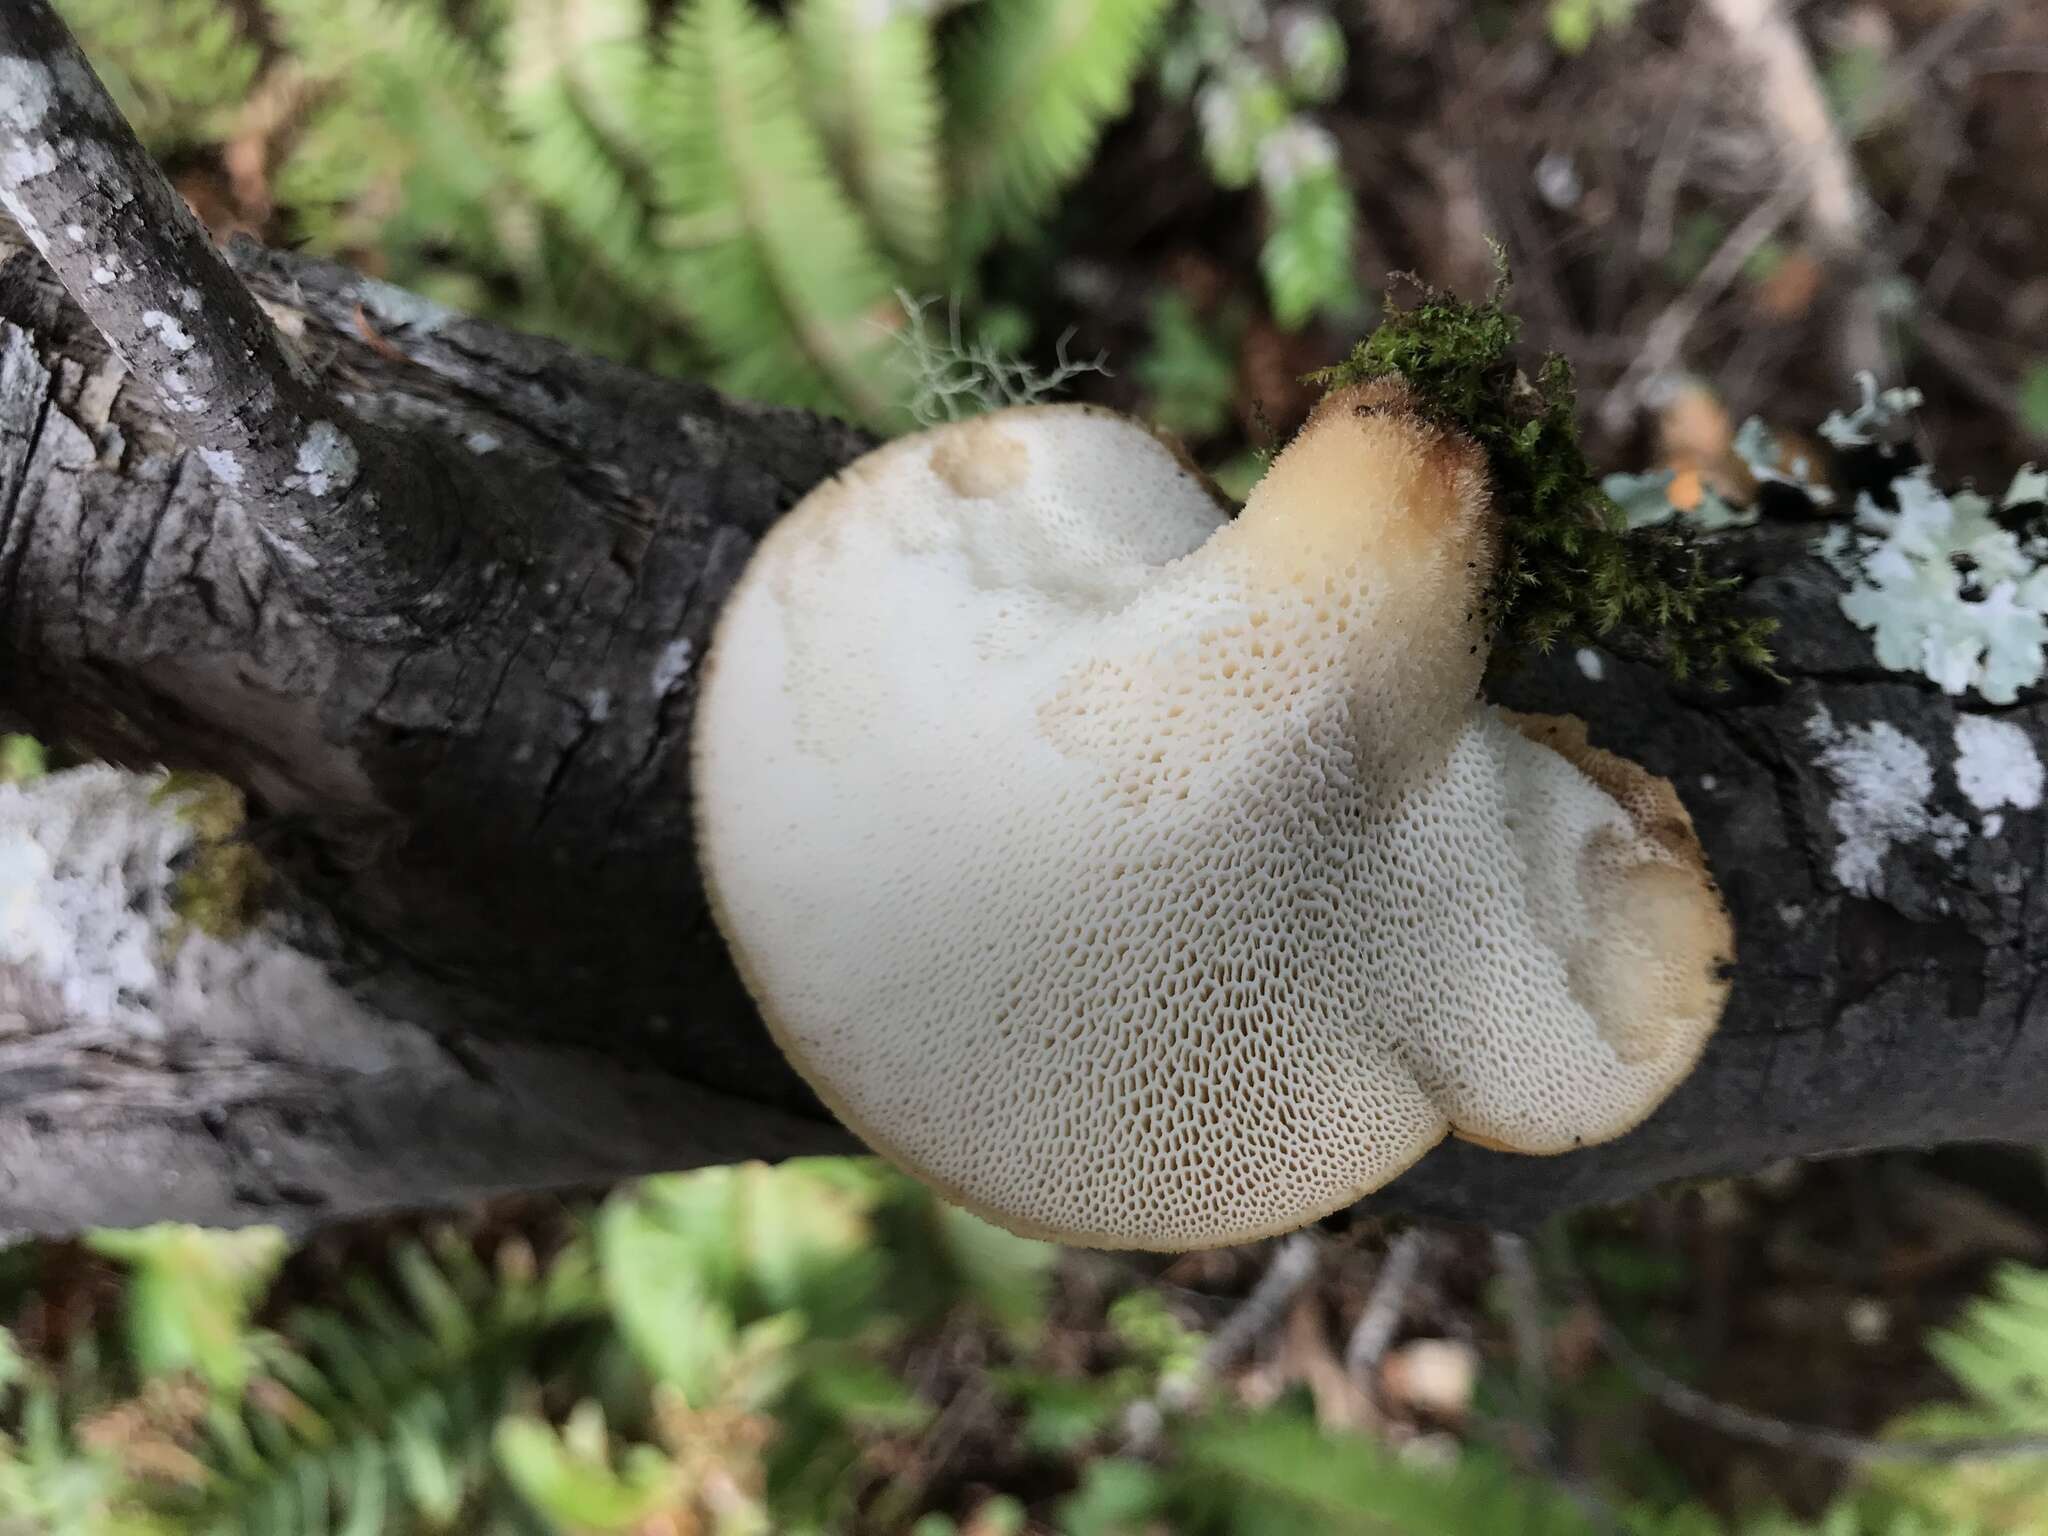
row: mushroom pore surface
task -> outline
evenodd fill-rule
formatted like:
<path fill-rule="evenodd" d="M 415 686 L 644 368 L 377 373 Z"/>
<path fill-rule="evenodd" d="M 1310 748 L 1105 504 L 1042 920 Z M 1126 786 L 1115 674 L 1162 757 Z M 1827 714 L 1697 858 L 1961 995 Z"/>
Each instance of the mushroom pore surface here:
<path fill-rule="evenodd" d="M 1232 519 L 1179 456 L 1138 423 L 1084 407 L 1020 407 L 889 443 L 812 493 L 768 534 L 723 613 L 694 727 L 698 838 L 718 920 L 777 1041 L 833 1109 L 873 1147 L 1009 1229 L 1083 1244 L 1175 1250 L 1246 1240 L 1299 1226 L 1390 1180 L 1450 1130 L 1510 1150 L 1551 1153 L 1623 1133 L 1689 1071 L 1720 1013 L 1732 935 L 1684 812 L 1666 783 L 1587 744 L 1575 722 L 1511 716 L 1477 700 L 1496 530 L 1478 450 L 1418 418 L 1397 381 L 1334 391 Z"/>

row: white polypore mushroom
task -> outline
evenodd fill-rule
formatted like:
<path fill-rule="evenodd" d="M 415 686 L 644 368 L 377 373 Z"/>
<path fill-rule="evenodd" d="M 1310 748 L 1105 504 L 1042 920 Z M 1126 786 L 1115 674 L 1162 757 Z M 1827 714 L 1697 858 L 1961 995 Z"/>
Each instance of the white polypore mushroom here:
<path fill-rule="evenodd" d="M 1397 381 L 1335 391 L 1231 519 L 1196 471 L 1139 423 L 1083 407 L 1013 409 L 888 443 L 816 490 L 770 532 L 731 597 L 715 640 L 695 722 L 697 835 L 716 914 L 775 1039 L 831 1107 L 866 1141 L 963 1203 L 1016 1231 L 1105 1246 L 1181 1249 L 1250 1239 L 1301 1225 L 1389 1181 L 1449 1131 L 1501 1148 L 1553 1153 L 1629 1130 L 1687 1073 L 1720 1015 L 1732 935 L 1686 815 L 1667 783 L 1588 745 L 1576 722 L 1516 717 L 1477 701 L 1497 533 L 1480 452 L 1422 419 Z"/>

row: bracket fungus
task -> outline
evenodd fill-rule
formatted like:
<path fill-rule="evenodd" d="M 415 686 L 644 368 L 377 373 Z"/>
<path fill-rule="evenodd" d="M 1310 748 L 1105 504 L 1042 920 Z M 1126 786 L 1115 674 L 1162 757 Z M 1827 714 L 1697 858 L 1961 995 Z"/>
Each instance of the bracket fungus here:
<path fill-rule="evenodd" d="M 767 535 L 722 615 L 695 727 L 697 836 L 717 918 L 777 1042 L 823 1098 L 867 1142 L 970 1208 L 1017 1232 L 1091 1245 L 1176 1250 L 1247 1240 L 1302 1225 L 1389 1181 L 1449 1132 L 1498 1148 L 1546 1154 L 1617 1136 L 1642 1120 L 1689 1070 L 1720 1016 L 1733 935 L 1688 818 L 1668 783 L 1588 744 L 1577 721 L 1512 715 L 1478 700 L 1500 528 L 1479 449 L 1426 418 L 1398 378 L 1335 388 L 1233 517 L 1198 472 L 1142 424 L 1085 406 L 1010 409 L 890 442 L 814 491 Z"/>

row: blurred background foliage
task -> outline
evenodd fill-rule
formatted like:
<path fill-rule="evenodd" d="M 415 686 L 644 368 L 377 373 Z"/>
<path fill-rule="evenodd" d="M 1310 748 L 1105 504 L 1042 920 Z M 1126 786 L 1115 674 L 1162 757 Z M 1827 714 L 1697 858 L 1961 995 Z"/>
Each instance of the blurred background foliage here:
<path fill-rule="evenodd" d="M 1612 468 L 1647 468 L 1659 519 L 1742 504 L 1761 473 L 1732 422 L 1768 415 L 1791 455 L 1846 389 L 1836 316 L 1845 293 L 1874 294 L 1898 362 L 1928 390 L 1919 431 L 1962 471 L 2010 471 L 2015 440 L 2048 438 L 2047 116 L 2029 76 L 2048 55 L 2048 12 L 1945 0 L 1818 0 L 1800 11 L 1811 61 L 1879 219 L 1863 270 L 1843 271 L 1788 208 L 1762 240 L 1744 233 L 1778 175 L 1743 74 L 1687 0 L 786 0 L 58 0 L 122 104 L 211 227 L 332 255 L 453 306 L 763 399 L 838 411 L 885 431 L 1070 388 L 1161 422 L 1238 491 L 1314 397 L 1301 380 L 1363 334 L 1390 268 L 1473 294 L 1506 242 L 1534 345 L 1570 354 L 1596 402 L 1625 385 L 1673 312 L 1689 318 L 1670 386 L 1589 430 Z M 2028 1153 L 1874 1157 L 1663 1193 L 1541 1234 L 1533 1290 L 1483 1232 L 1427 1232 L 1428 1261 L 1395 1285 L 1405 1237 L 1368 1218 L 1302 1239 L 1168 1261 L 1056 1251 L 993 1231 L 870 1162 L 708 1170 L 572 1200 L 519 1200 L 443 1224 L 394 1218 L 291 1245 L 278 1233 L 159 1228 L 0 1251 L 0 1536 L 191 1532 L 913 1533 L 917 1536 L 1640 1533 L 1644 1536 L 1958 1536 L 2048 1533 L 2048 1458 L 1882 1459 L 1895 1438 L 2048 1433 L 2048 1182 Z M 1759 1407 L 1761 1444 L 1700 1424 L 1658 1370 Z M 42 770 L 33 741 L 0 740 L 0 783 Z"/>
<path fill-rule="evenodd" d="M 1565 1368 L 1554 1405 L 1530 1401 L 1529 1363 L 1484 1345 L 1534 1322 L 1562 1363 L 1588 1302 L 1564 1303 L 1582 1263 L 1613 1315 L 1640 1329 L 1645 1304 L 1678 1281 L 1634 1244 L 1584 1224 L 1547 1233 L 1547 1282 L 1519 1321 L 1496 1281 L 1464 1313 L 1477 1340 L 1413 1339 L 1359 1373 L 1338 1360 L 1323 1326 L 1355 1301 L 1298 1290 L 1268 1316 L 1274 1275 L 1339 1276 L 1376 1246 L 1318 1236 L 1266 1247 L 1250 1269 L 1264 1277 L 1205 1330 L 1200 1294 L 1102 1255 L 1070 1254 L 993 1229 L 868 1159 L 816 1159 L 652 1178 L 589 1205 L 548 1202 L 468 1224 L 385 1232 L 363 1252 L 320 1247 L 291 1259 L 274 1229 L 208 1233 L 174 1225 L 93 1236 L 76 1249 L 16 1250 L 0 1286 L 18 1325 L 0 1341 L 0 1531 L 68 1536 L 186 1533 L 818 1533 L 906 1531 L 925 1536 L 1383 1533 L 1387 1536 L 1718 1536 L 1891 1536 L 2048 1531 L 2048 1461 L 2004 1459 L 1881 1471 L 1840 1489 L 1811 1520 L 1761 1506 L 1731 1519 L 1677 1492 L 1678 1476 L 1626 1431 L 1603 1436 L 1601 1463 L 1583 1475 L 1543 1470 L 1542 1423 L 1560 1409 L 1591 1424 L 1630 1412 L 1631 1386 L 1584 1359 Z M 2013 1263 L 1930 1344 L 1955 1400 L 1899 1416 L 1888 1436 L 1944 1437 L 2048 1431 L 2048 1272 Z M 1452 1275 L 1469 1259 L 1439 1237 L 1435 1262 Z"/>
<path fill-rule="evenodd" d="M 0 1340 L 0 1530 L 67 1536 L 185 1532 L 835 1533 L 1261 1536 L 1282 1531 L 1401 1533 L 1405 1536 L 1577 1536 L 1606 1528 L 1657 1536 L 2048 1531 L 2048 1466 L 2040 1461 L 1963 1462 L 1856 1482 L 1811 1522 L 1769 1509 L 1726 1523 L 1701 1502 L 1659 1496 L 1657 1468 L 1605 1476 L 1598 1494 L 1532 1471 L 1515 1454 L 1533 1421 L 1510 1366 L 1428 1339 L 1389 1356 L 1367 1393 L 1299 1321 L 1262 1320 L 1293 1337 L 1293 1380 L 1238 1368 L 1217 1347 L 1239 1321 L 1205 1334 L 1164 1286 L 1100 1256 L 1072 1255 L 989 1228 L 871 1160 L 821 1159 L 670 1175 L 617 1191 L 596 1205 L 530 1208 L 514 1223 L 424 1229 L 318 1274 L 271 1229 L 215 1234 L 174 1226 L 93 1235 L 77 1255 L 16 1253 L 6 1282 L 21 1324 Z M 2048 1431 L 2048 1273 L 2013 1264 L 1930 1345 L 1960 1400 L 1900 1417 L 1891 1434 L 1937 1437 Z M 1550 1246 L 1601 1267 L 1610 1299 L 1668 1282 L 1625 1247 L 1558 1228 Z M 94 1267 L 86 1318 L 60 1323 L 33 1301 L 50 1268 L 83 1258 Z M 1589 1370 L 1568 1391 L 1591 1413 L 1611 1412 L 1616 1384 Z M 1332 1263 L 1328 1240 L 1297 1239 L 1288 1262 Z M 1476 1310 L 1483 1328 L 1507 1305 L 1496 1295 Z"/>
<path fill-rule="evenodd" d="M 1223 186 L 1260 186 L 1271 226 L 1262 260 L 1276 315 L 1297 326 L 1319 310 L 1357 307 L 1350 262 L 1354 213 L 1329 136 L 1309 114 L 1344 82 L 1344 35 L 1327 13 L 1297 6 L 1269 18 L 1257 2 L 1169 13 L 1168 0 L 801 0 L 778 14 L 750 0 L 693 0 L 675 9 L 640 0 L 265 0 L 252 10 L 219 0 L 65 0 L 63 8 L 146 140 L 160 153 L 223 139 L 250 199 L 315 249 L 372 260 L 392 279 L 437 299 L 653 366 L 697 372 L 738 393 L 844 412 L 881 429 L 904 424 L 915 379 L 895 342 L 918 318 L 897 296 L 945 294 L 1017 347 L 1022 315 L 984 292 L 979 267 L 998 241 L 1015 257 L 1046 246 L 1057 197 L 1086 166 L 1106 122 L 1125 113 L 1139 78 L 1159 68 L 1182 100 L 1200 96 L 1204 162 Z"/>

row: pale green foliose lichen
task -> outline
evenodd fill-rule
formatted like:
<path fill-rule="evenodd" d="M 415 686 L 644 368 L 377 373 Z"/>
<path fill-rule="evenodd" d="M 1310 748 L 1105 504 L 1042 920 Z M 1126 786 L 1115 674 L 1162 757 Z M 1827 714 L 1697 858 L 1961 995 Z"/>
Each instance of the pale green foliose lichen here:
<path fill-rule="evenodd" d="M 1907 387 L 1880 390 L 1873 374 L 1866 371 L 1857 373 L 1856 380 L 1863 401 L 1847 415 L 1839 410 L 1830 413 L 1819 428 L 1820 435 L 1837 450 L 1868 446 L 1880 440 L 1924 402 L 1920 390 Z"/>
<path fill-rule="evenodd" d="M 1822 552 L 1851 582 L 1839 603 L 1844 614 L 1871 635 L 1876 660 L 1887 669 L 1925 676 L 1954 696 L 1974 691 L 1990 703 L 2005 704 L 2042 679 L 2048 654 L 2048 538 L 2003 527 L 1993 516 L 1991 501 L 1972 491 L 1943 492 L 1923 465 L 1891 482 L 1892 508 L 1881 507 L 1867 492 L 1858 497 L 1853 525 L 1834 528 L 1822 542 Z"/>
<path fill-rule="evenodd" d="M 1888 670 L 1924 676 L 1955 697 L 1973 692 L 1995 705 L 2010 703 L 2048 671 L 2048 534 L 2019 520 L 2000 521 L 1990 499 L 1970 489 L 1944 491 L 1923 464 L 1892 477 L 1884 503 L 1866 491 L 1858 494 L 1851 520 L 1828 529 L 1817 549 L 1850 585 L 1838 601 L 1845 616 L 1870 635 L 1875 659 Z M 1853 451 L 1899 440 L 1922 399 L 1917 389 L 1880 389 L 1868 373 L 1857 376 L 1861 402 L 1852 411 L 1830 413 L 1819 434 L 1838 449 Z M 2003 512 L 2048 499 L 2048 478 L 2029 465 L 2017 472 L 1998 509 Z M 1823 507 L 1833 498 L 1809 483 L 1801 465 L 1792 476 L 1777 476 Z"/>
<path fill-rule="evenodd" d="M 1751 416 L 1733 438 L 1733 450 L 1759 484 L 1779 484 L 1797 491 L 1818 507 L 1830 507 L 1835 501 L 1834 492 L 1821 479 L 1811 461 L 1803 455 L 1785 453 L 1779 441 L 1760 417 Z"/>
<path fill-rule="evenodd" d="M 1689 509 L 1682 509 L 1670 500 L 1670 489 L 1676 477 L 1670 469 L 1643 473 L 1616 472 L 1603 477 L 1600 488 L 1622 510 L 1629 531 L 1666 525 L 1683 517 L 1684 525 L 1697 533 L 1711 533 L 1752 526 L 1759 520 L 1757 508 L 1736 506 L 1709 488 L 1702 488 L 1699 501 Z"/>

